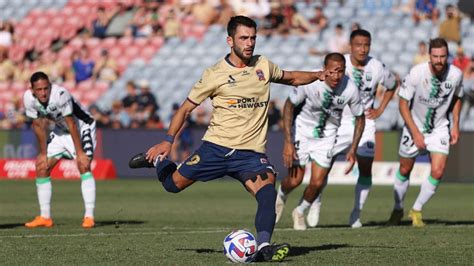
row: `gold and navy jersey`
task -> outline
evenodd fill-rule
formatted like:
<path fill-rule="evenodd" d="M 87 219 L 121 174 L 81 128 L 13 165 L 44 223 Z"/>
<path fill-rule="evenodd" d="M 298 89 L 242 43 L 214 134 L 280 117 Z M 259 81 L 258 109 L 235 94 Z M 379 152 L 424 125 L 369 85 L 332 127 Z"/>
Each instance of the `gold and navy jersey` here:
<path fill-rule="evenodd" d="M 276 65 L 263 56 L 254 55 L 247 67 L 239 68 L 234 66 L 224 58 L 210 68 L 206 69 L 202 77 L 191 90 L 187 99 L 197 105 L 209 97 L 212 101 L 213 111 L 210 123 L 207 131 L 203 138 L 204 141 L 208 141 L 228 148 L 249 150 L 264 153 L 266 144 L 268 103 L 270 96 L 270 83 L 282 79 L 283 71 Z"/>

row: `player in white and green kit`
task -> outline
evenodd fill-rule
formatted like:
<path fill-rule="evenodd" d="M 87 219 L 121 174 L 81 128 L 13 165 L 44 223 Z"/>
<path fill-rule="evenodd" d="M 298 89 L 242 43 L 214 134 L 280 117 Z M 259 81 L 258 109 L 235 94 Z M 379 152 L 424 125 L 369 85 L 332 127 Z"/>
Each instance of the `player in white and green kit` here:
<path fill-rule="evenodd" d="M 365 128 L 357 150 L 357 159 L 359 171 L 359 177 L 355 189 L 355 203 L 349 219 L 349 223 L 351 227 L 357 228 L 362 226 L 360 219 L 360 213 L 365 202 L 371 187 L 372 177 L 372 165 L 374 157 L 375 143 L 375 119 L 382 114 L 393 95 L 399 83 L 392 73 L 386 68 L 384 64 L 375 58 L 369 56 L 371 41 L 371 36 L 369 32 L 365 30 L 356 30 L 351 33 L 350 39 L 351 53 L 345 55 L 346 65 L 345 74 L 351 79 L 358 89 L 365 115 Z M 343 112 L 341 124 L 337 132 L 336 144 L 333 151 L 334 155 L 341 153 L 346 152 L 352 144 L 355 126 L 355 118 L 350 109 L 346 107 Z M 308 213 L 307 220 L 309 226 L 314 227 L 318 224 L 321 201 L 320 195 L 313 203 Z M 279 189 L 279 193 L 277 199 L 277 218 L 282 211 L 287 191 L 286 192 L 284 187 Z M 386 88 L 382 101 L 376 109 L 374 106 L 375 94 L 380 84 Z"/>
<path fill-rule="evenodd" d="M 399 92 L 400 100 L 400 112 L 405 122 L 399 148 L 400 162 L 400 167 L 397 173 L 394 186 L 395 206 L 388 223 L 390 225 L 398 225 L 403 217 L 403 201 L 409 185 L 409 177 L 417 156 L 424 151 L 429 152 L 431 161 L 431 175 L 422 183 L 420 192 L 409 214 L 414 227 L 425 227 L 421 212 L 422 208 L 434 194 L 441 181 L 445 168 L 449 152 L 450 145 L 456 144 L 459 138 L 459 121 L 463 91 L 462 84 L 463 78 L 461 70 L 453 65 L 447 63 L 448 55 L 448 46 L 446 41 L 440 37 L 430 41 L 429 48 L 430 62 L 424 63 L 414 66 L 406 77 Z M 448 118 L 452 111 L 452 125 Z"/>
<path fill-rule="evenodd" d="M 293 90 L 286 102 L 283 113 L 285 139 L 283 157 L 285 167 L 294 170 L 296 174 L 285 177 L 280 186 L 276 204 L 277 214 L 277 221 L 280 217 L 287 196 L 294 188 L 301 184 L 304 174 L 305 165 L 311 166 L 312 172 L 310 184 L 306 187 L 303 197 L 298 207 L 294 209 L 292 214 L 295 230 L 305 230 L 306 226 L 304 218 L 304 212 L 318 196 L 324 187 L 327 176 L 332 166 L 333 160 L 333 150 L 336 140 L 337 131 L 340 124 L 343 110 L 347 105 L 350 111 L 357 119 L 356 132 L 353 138 L 353 144 L 347 155 L 347 159 L 351 163 L 350 170 L 355 162 L 355 152 L 364 127 L 364 120 L 363 108 L 360 102 L 358 87 L 345 75 L 345 57 L 337 52 L 326 55 L 324 67 L 329 74 L 324 81 L 317 81 Z M 301 112 L 296 116 L 294 141 L 292 138 L 291 129 L 294 113 L 294 107 L 304 103 Z M 296 168 L 293 164 L 294 160 L 298 161 Z"/>

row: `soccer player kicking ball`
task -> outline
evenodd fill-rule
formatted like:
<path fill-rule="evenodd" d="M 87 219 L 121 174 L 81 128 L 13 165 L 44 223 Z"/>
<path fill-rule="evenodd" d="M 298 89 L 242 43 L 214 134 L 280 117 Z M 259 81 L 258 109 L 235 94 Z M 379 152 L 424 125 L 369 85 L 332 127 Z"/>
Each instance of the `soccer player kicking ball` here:
<path fill-rule="evenodd" d="M 356 85 L 344 74 L 346 60 L 342 54 L 332 53 L 325 56 L 324 67 L 328 74 L 325 81 L 317 81 L 305 86 L 294 89 L 285 103 L 283 114 L 285 138 L 283 156 L 284 166 L 293 170 L 294 174 L 286 177 L 282 182 L 281 187 L 288 187 L 293 188 L 299 185 L 303 178 L 305 165 L 309 164 L 312 170 L 310 183 L 305 189 L 303 197 L 299 206 L 293 210 L 292 215 L 295 230 L 303 230 L 307 228 L 304 217 L 305 211 L 319 195 L 324 187 L 333 163 L 333 149 L 335 144 L 337 131 L 340 125 L 343 109 L 347 105 L 356 118 L 355 132 L 353 136 L 353 143 L 347 154 L 347 159 L 350 163 L 346 173 L 351 170 L 356 160 L 355 152 L 362 135 L 365 122 L 363 110 Z M 301 111 L 296 117 L 295 124 L 295 137 L 292 141 L 291 127 L 294 114 L 294 107 L 304 102 Z M 298 168 L 292 165 L 294 160 L 298 161 Z"/>
<path fill-rule="evenodd" d="M 346 55 L 345 54 L 346 64 L 345 74 L 355 83 L 358 88 L 365 115 L 365 126 L 362 137 L 357 150 L 357 159 L 359 171 L 359 175 L 355 189 L 355 196 L 354 207 L 349 218 L 349 225 L 354 228 L 358 228 L 362 226 L 360 219 L 360 213 L 367 199 L 372 183 L 372 166 L 374 157 L 375 141 L 375 119 L 379 117 L 384 111 L 395 91 L 398 85 L 398 81 L 385 66 L 385 65 L 375 58 L 369 56 L 371 41 L 371 36 L 369 32 L 365 30 L 354 30 L 350 36 L 350 43 L 351 53 Z M 337 132 L 336 143 L 333 152 L 333 156 L 346 151 L 353 145 L 353 136 L 355 127 L 354 116 L 350 111 L 350 109 L 346 107 L 343 112 L 341 125 Z M 278 190 L 277 205 L 276 209 L 278 218 L 281 214 L 286 200 L 287 194 L 300 184 L 294 180 L 291 182 L 283 182 Z M 308 213 L 307 220 L 309 226 L 314 227 L 318 224 L 321 205 L 321 194 L 313 203 L 310 208 Z M 387 89 L 384 93 L 383 99 L 378 108 L 374 109 L 374 102 L 376 91 L 379 85 L 383 85 Z M 302 207 L 308 204 L 303 199 L 300 210 L 307 209 Z"/>
<path fill-rule="evenodd" d="M 290 85 L 302 85 L 325 79 L 326 72 L 283 71 L 265 57 L 253 54 L 256 42 L 256 23 L 246 16 L 235 16 L 230 19 L 227 28 L 228 35 L 227 42 L 231 49 L 230 54 L 205 71 L 202 77 L 191 90 L 187 98 L 173 117 L 165 140 L 151 147 L 147 152 L 134 156 L 129 163 L 130 168 L 155 167 L 159 179 L 167 192 L 178 193 L 196 181 L 208 181 L 228 175 L 240 181 L 256 199 L 258 206 L 255 221 L 257 235 L 258 251 L 254 261 L 282 261 L 289 253 L 289 244 L 271 245 L 270 242 L 275 222 L 275 205 L 276 191 L 274 187 L 276 174 L 265 153 L 270 81 Z M 188 114 L 209 96 L 214 106 L 211 121 L 200 148 L 179 166 L 166 159 L 177 133 L 182 126 Z"/>
<path fill-rule="evenodd" d="M 25 224 L 28 228 L 53 226 L 50 208 L 52 189 L 50 172 L 61 158 L 67 158 L 76 160 L 81 179 L 81 189 L 85 207 L 85 214 L 82 224 L 82 228 L 91 228 L 95 226 L 94 213 L 96 190 L 94 177 L 91 172 L 91 162 L 96 142 L 95 133 L 95 121 L 70 94 L 65 88 L 50 83 L 48 76 L 42 72 L 36 72 L 31 77 L 31 90 L 26 91 L 24 95 L 24 104 L 27 117 L 33 119 L 32 128 L 38 140 L 39 153 L 36 162 L 36 185 L 41 214 L 32 221 Z M 55 122 L 55 129 L 50 133 L 48 139 L 46 131 L 49 126 L 48 120 Z"/>
<path fill-rule="evenodd" d="M 409 214 L 413 227 L 424 227 L 425 224 L 422 219 L 422 208 L 435 193 L 441 181 L 445 168 L 449 152 L 449 146 L 457 143 L 459 138 L 459 122 L 463 91 L 462 84 L 463 78 L 461 70 L 455 66 L 447 63 L 448 57 L 448 44 L 443 38 L 430 39 L 429 48 L 430 62 L 415 65 L 406 77 L 399 92 L 400 100 L 399 106 L 401 114 L 405 122 L 399 148 L 400 166 L 395 178 L 394 191 L 395 206 L 387 225 L 399 225 L 403 216 L 403 201 L 409 185 L 409 177 L 414 165 L 416 157 L 422 152 L 429 151 L 431 162 L 431 175 L 422 183 L 420 192 Z M 450 112 L 452 112 L 453 124 L 448 119 Z"/>

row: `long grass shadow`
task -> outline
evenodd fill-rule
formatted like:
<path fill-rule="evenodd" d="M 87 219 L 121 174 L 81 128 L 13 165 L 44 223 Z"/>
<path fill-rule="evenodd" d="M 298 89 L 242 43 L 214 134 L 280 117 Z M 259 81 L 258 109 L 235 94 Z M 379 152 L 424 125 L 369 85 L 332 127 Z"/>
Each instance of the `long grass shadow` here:
<path fill-rule="evenodd" d="M 176 251 L 189 251 L 197 253 L 223 253 L 223 250 L 219 250 L 204 248 L 195 249 L 187 248 L 178 248 L 180 249 L 176 249 Z"/>
<path fill-rule="evenodd" d="M 346 244 L 326 244 L 328 245 L 314 246 L 310 247 L 306 246 L 291 246 L 290 248 L 290 252 L 289 256 L 291 257 L 295 256 L 299 256 L 308 254 L 312 252 L 319 251 L 332 250 L 351 247 L 350 245 Z"/>
<path fill-rule="evenodd" d="M 435 219 L 424 219 L 424 222 L 428 225 L 441 225 L 450 226 L 469 225 L 474 225 L 474 221 L 451 221 Z M 386 221 L 371 221 L 364 223 L 364 227 L 369 227 L 386 226 Z M 412 222 L 409 220 L 404 220 L 397 226 L 412 226 Z"/>
<path fill-rule="evenodd" d="M 24 227 L 24 223 L 11 223 L 9 224 L 0 224 L 0 229 L 10 229 L 20 227 Z"/>
<path fill-rule="evenodd" d="M 116 220 L 114 221 L 96 221 L 96 227 L 107 226 L 114 226 L 118 227 L 121 225 L 140 225 L 145 223 L 145 221 L 133 220 Z"/>

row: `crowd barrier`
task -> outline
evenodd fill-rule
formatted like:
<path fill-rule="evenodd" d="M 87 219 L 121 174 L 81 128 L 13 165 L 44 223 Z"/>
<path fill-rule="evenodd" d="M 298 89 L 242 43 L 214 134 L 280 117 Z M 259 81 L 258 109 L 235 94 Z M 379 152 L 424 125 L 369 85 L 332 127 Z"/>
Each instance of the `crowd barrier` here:
<path fill-rule="evenodd" d="M 100 129 L 97 132 L 97 148 L 94 157 L 96 161 L 107 160 L 115 171 L 116 177 L 121 178 L 156 178 L 154 171 L 149 169 L 128 169 L 128 162 L 131 156 L 137 153 L 146 151 L 148 148 L 164 139 L 166 131 L 135 129 L 122 130 Z M 395 131 L 391 132 L 377 132 L 377 142 L 373 175 L 375 184 L 387 184 L 392 182 L 398 167 L 398 149 L 400 132 Z M 462 132 L 459 143 L 451 148 L 444 179 L 449 182 L 474 182 L 473 152 L 474 148 L 474 132 Z M 5 160 L 10 159 L 35 159 L 37 153 L 36 138 L 30 130 L 11 130 L 9 131 L 0 131 L 0 158 Z M 280 178 L 284 177 L 287 171 L 282 164 L 283 132 L 268 132 L 267 154 L 271 163 L 275 166 Z M 345 168 L 344 157 L 340 155 L 330 176 L 329 183 L 356 183 L 358 173 L 354 170 L 349 176 L 341 175 L 341 171 Z M 429 175 L 429 157 L 425 155 L 418 158 L 415 170 L 412 175 L 412 182 L 418 183 Z M 193 143 L 192 151 L 200 145 L 205 129 L 192 129 Z M 34 169 L 34 163 L 25 163 L 29 168 Z M 56 168 L 66 165 L 67 160 Z M 5 177 L 5 171 L 0 174 Z M 110 170 L 107 174 L 114 172 Z M 64 175 L 62 172 L 57 175 Z"/>

